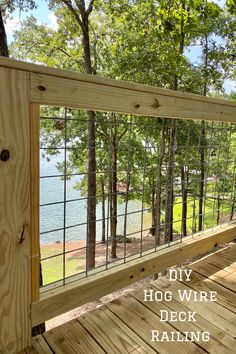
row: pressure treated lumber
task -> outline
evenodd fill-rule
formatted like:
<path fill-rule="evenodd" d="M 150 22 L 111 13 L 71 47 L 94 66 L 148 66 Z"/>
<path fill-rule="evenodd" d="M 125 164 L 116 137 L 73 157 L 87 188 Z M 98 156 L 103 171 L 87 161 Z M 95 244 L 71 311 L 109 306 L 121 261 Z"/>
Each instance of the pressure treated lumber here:
<path fill-rule="evenodd" d="M 161 342 L 151 341 L 151 329 L 155 329 L 162 333 L 162 332 L 167 331 L 168 333 L 173 330 L 173 328 L 170 323 L 164 322 L 160 322 L 160 318 L 146 307 L 146 306 L 138 301 L 134 298 L 130 296 L 123 296 L 123 297 L 113 301 L 107 304 L 106 307 L 110 310 L 121 320 L 125 323 L 128 323 L 130 328 L 141 338 L 147 342 L 152 348 L 158 352 L 163 353 L 171 353 L 173 352 L 177 354 L 192 353 L 196 352 L 199 353 L 204 353 L 204 351 L 194 343 L 190 341 L 188 342 L 174 342 L 168 341 Z"/>
<path fill-rule="evenodd" d="M 199 101 L 189 95 L 177 97 L 172 93 L 168 95 L 162 93 L 163 90 L 155 92 L 148 92 L 132 89 L 123 85 L 124 87 L 105 85 L 101 78 L 101 83 L 94 83 L 61 78 L 47 75 L 37 74 L 31 73 L 31 101 L 46 105 L 62 106 L 78 108 L 91 109 L 97 111 L 103 111 L 159 117 L 194 119 L 231 122 L 236 122 L 236 105 L 227 104 L 211 101 L 201 101 L 201 96 L 199 96 Z"/>
<path fill-rule="evenodd" d="M 42 335 L 38 335 L 32 339 L 32 346 L 29 351 L 29 354 L 53 354 L 52 350 L 50 348 L 45 340 Z"/>
<path fill-rule="evenodd" d="M 39 139 L 40 112 L 40 106 L 37 104 L 31 104 L 30 121 L 30 134 L 31 142 L 30 146 L 31 150 L 31 173 L 30 171 L 31 179 L 31 191 L 30 195 L 31 199 L 31 208 L 30 212 L 31 218 L 31 258 L 32 298 L 32 302 L 35 302 L 39 300 L 40 282 L 40 260 L 39 219 L 39 204 L 40 206 L 39 197 L 40 174 L 39 170 L 40 166 L 39 156 L 40 152 Z"/>
<path fill-rule="evenodd" d="M 128 352 L 133 354 L 144 353 L 148 354 L 154 351 L 166 354 L 172 353 L 192 353 L 229 354 L 235 352 L 235 311 L 228 301 L 235 300 L 236 293 L 193 271 L 190 282 L 170 282 L 166 279 L 161 279 L 134 291 L 128 295 L 122 296 L 99 308 L 83 315 L 68 323 L 54 329 L 43 335 L 56 353 L 79 353 L 85 335 L 87 343 L 95 339 L 101 349 L 110 354 Z M 151 342 L 151 332 L 154 328 L 161 331 L 166 329 L 168 333 L 177 331 L 183 334 L 187 332 L 201 332 L 208 331 L 210 335 L 208 342 L 199 341 L 173 342 Z M 217 302 L 199 303 L 194 302 L 180 301 L 176 290 L 192 288 L 197 290 L 217 291 L 219 296 Z M 160 322 L 160 313 L 163 309 L 169 311 L 197 311 L 196 322 Z M 144 289 L 157 289 L 162 292 L 173 289 L 173 298 L 171 302 L 166 301 L 156 302 L 144 302 Z M 228 259 L 228 255 L 233 255 L 231 251 L 234 246 L 230 245 L 226 250 L 220 251 L 194 263 L 200 264 L 217 257 Z M 83 353 L 94 353 L 94 351 L 87 347 Z M 187 333 L 188 339 L 192 337 Z M 188 268 L 193 267 L 189 264 Z"/>
<path fill-rule="evenodd" d="M 24 70 L 30 73 L 31 81 L 31 102 L 36 102 L 42 104 L 56 105 L 105 111 L 110 111 L 123 113 L 161 117 L 199 119 L 221 121 L 236 122 L 236 105 L 234 102 L 181 92 L 127 82 L 96 76 L 77 73 L 55 69 L 5 58 L 0 58 L 0 66 Z"/>
<path fill-rule="evenodd" d="M 199 341 L 198 345 L 203 349 L 214 354 L 223 354 L 232 353 L 232 351 L 235 347 L 235 340 L 229 335 L 224 331 L 220 329 L 213 322 L 209 321 L 203 316 L 198 313 L 197 312 L 196 317 L 197 321 L 183 322 L 178 321 L 170 323 L 175 329 L 173 330 L 183 333 L 186 331 L 191 332 L 201 332 L 206 331 L 210 333 L 210 342 Z M 174 296 L 171 302 L 155 302 L 157 301 L 149 302 L 151 301 L 143 302 L 144 297 L 143 288 L 131 293 L 132 297 L 133 297 L 139 301 L 154 313 L 160 321 L 160 311 L 162 310 L 178 312 L 178 313 L 183 311 L 187 313 L 189 311 L 193 311 L 188 307 L 188 303 L 182 304 L 184 303 L 177 302 Z M 147 290 L 153 289 L 153 287 L 152 286 L 144 288 Z M 208 306 L 213 306 L 214 308 L 214 303 L 212 303 Z M 181 285 L 179 285 L 179 289 L 182 289 Z M 191 283 L 192 281 L 192 274 L 191 276 Z M 167 345 L 168 348 L 168 342 Z"/>
<path fill-rule="evenodd" d="M 210 279 L 231 290 L 236 292 L 236 274 L 231 274 L 224 270 L 221 270 L 217 267 L 206 262 L 203 261 L 200 263 L 192 265 L 192 269 L 196 272 L 203 275 L 208 277 Z"/>
<path fill-rule="evenodd" d="M 39 302 L 32 304 L 32 324 L 36 325 L 56 316 L 64 312 L 68 311 L 85 303 L 96 300 L 103 296 L 128 285 L 147 276 L 166 269 L 171 266 L 179 264 L 185 260 L 203 253 L 214 247 L 216 245 L 221 243 L 228 242 L 235 238 L 236 233 L 236 229 L 235 225 L 231 225 L 226 228 L 221 228 L 217 231 L 211 232 L 201 236 L 185 238 L 182 243 L 176 244 L 168 248 L 162 249 L 158 252 L 136 259 L 111 269 L 91 276 L 74 283 L 59 288 L 42 295 Z"/>
<path fill-rule="evenodd" d="M 29 73 L 17 70 L 0 68 L 1 85 L 0 104 L 0 152 L 7 149 L 11 155 L 7 161 L 0 161 L 0 317 L 1 321 L 0 326 L 0 353 L 15 353 L 31 345 L 30 294 L 31 285 L 30 280 L 30 163 L 30 125 L 29 108 L 30 104 L 29 97 Z"/>
<path fill-rule="evenodd" d="M 80 317 L 78 320 L 83 326 L 86 329 L 105 351 L 107 353 L 129 353 L 134 351 L 139 352 L 139 348 L 142 347 L 142 353 L 153 354 L 156 352 L 152 348 L 137 335 L 123 322 L 116 316 L 106 307 L 101 307 L 95 310 Z"/>
<path fill-rule="evenodd" d="M 196 291 L 204 291 L 208 292 L 213 291 L 217 291 L 217 303 L 228 309 L 236 314 L 236 308 L 235 304 L 236 300 L 236 294 L 232 291 L 219 284 L 208 278 L 196 272 L 192 272 L 191 275 L 191 280 L 192 281 L 188 282 L 185 280 L 182 281 L 185 285 L 192 289 Z M 189 268 L 191 269 L 191 265 Z"/>
<path fill-rule="evenodd" d="M 50 346 L 54 353 L 59 354 L 84 354 L 91 353 L 102 354 L 106 353 L 102 349 L 96 342 L 93 338 L 81 325 L 78 321 L 74 320 L 63 325 L 49 331 L 44 334 L 44 337 Z"/>
<path fill-rule="evenodd" d="M 186 306 L 191 311 L 196 311 L 198 315 L 215 324 L 220 330 L 225 332 L 233 338 L 236 336 L 236 320 L 235 313 L 233 313 L 216 302 L 213 303 L 209 301 L 205 302 L 205 301 L 200 302 L 196 301 L 186 301 L 185 298 L 182 302 L 177 294 L 179 289 L 185 290 L 183 289 L 190 290 L 187 286 L 177 281 L 171 282 L 167 279 L 161 278 L 154 282 L 153 286 L 157 289 L 163 291 L 167 289 L 172 292 L 172 296 L 182 305 Z"/>

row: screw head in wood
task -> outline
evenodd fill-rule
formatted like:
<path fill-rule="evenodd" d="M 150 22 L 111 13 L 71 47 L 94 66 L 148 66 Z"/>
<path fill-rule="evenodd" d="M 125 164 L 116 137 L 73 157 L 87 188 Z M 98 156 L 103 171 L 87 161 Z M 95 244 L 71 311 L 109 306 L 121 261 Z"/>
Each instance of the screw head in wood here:
<path fill-rule="evenodd" d="M 9 150 L 4 149 L 4 150 L 1 151 L 0 156 L 0 160 L 5 162 L 9 160 L 10 156 L 10 154 Z"/>

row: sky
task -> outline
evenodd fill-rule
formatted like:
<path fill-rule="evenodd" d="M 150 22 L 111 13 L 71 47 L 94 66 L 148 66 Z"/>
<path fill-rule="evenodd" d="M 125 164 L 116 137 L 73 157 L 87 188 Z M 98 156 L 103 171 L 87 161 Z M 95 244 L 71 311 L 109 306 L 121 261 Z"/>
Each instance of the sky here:
<path fill-rule="evenodd" d="M 19 11 L 15 11 L 12 16 L 12 17 L 7 20 L 6 26 L 6 30 L 9 44 L 13 39 L 13 31 L 20 28 L 20 21 L 24 20 L 27 16 L 32 15 L 37 19 L 39 23 L 46 24 L 50 27 L 56 29 L 57 27 L 57 23 L 56 18 L 52 10 L 49 10 L 47 4 L 45 0 L 36 0 L 37 6 L 35 10 L 24 12 L 19 13 Z M 195 46 L 190 48 L 190 50 L 186 52 L 187 56 L 193 63 L 199 61 L 201 55 L 201 51 L 200 47 Z M 225 80 L 224 87 L 227 92 L 236 91 L 236 83 L 230 80 Z M 225 3 L 225 0 L 214 0 L 218 5 L 223 7 Z"/>

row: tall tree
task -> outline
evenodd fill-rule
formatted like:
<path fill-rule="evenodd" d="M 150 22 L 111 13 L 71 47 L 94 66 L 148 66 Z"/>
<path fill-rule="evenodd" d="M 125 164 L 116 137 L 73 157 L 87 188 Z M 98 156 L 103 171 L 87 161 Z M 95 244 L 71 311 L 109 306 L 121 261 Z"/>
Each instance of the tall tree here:
<path fill-rule="evenodd" d="M 87 116 L 88 122 L 87 126 L 88 134 L 88 148 L 89 152 L 88 161 L 88 192 L 87 213 L 88 217 L 87 236 L 87 268 L 91 269 L 95 267 L 96 230 L 96 169 L 95 130 L 95 111 L 88 111 Z M 82 39 L 84 62 L 84 69 L 87 74 L 96 74 L 92 65 L 90 36 L 89 23 L 89 17 L 93 10 L 94 0 L 90 0 L 87 6 L 85 0 L 80 0 L 73 2 L 70 0 L 52 0 L 50 2 L 51 6 L 58 4 L 64 4 L 70 12 L 73 17 L 78 24 L 82 32 Z"/>
<path fill-rule="evenodd" d="M 20 11 L 26 11 L 35 7 L 35 1 L 33 0 L 2 0 L 0 3 L 0 55 L 3 56 L 8 57 L 9 55 L 8 49 L 7 38 L 5 29 L 4 20 L 8 14 L 13 12 L 16 8 Z"/>

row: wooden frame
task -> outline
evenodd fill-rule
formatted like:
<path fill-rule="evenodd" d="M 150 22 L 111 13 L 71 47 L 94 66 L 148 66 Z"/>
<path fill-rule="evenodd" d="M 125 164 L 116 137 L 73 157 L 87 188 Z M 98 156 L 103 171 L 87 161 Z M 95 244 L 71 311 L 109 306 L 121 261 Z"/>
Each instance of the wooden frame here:
<path fill-rule="evenodd" d="M 231 122 L 236 123 L 236 103 L 228 101 L 187 93 L 153 87 L 121 81 L 106 78 L 54 69 L 0 57 L 0 66 L 29 72 L 31 85 L 30 94 L 30 99 L 31 103 L 37 103 L 43 105 L 51 105 L 72 107 L 90 109 L 101 111 L 110 111 L 120 113 L 143 115 L 157 117 L 194 119 Z"/>
<path fill-rule="evenodd" d="M 71 284 L 51 291 L 43 295 L 38 303 L 32 304 L 32 324 L 36 325 L 45 321 L 62 313 L 70 310 L 81 305 L 98 299 L 114 291 L 126 286 L 143 278 L 154 274 L 164 270 L 194 256 L 197 256 L 222 243 L 232 241 L 236 236 L 236 225 L 232 225 L 225 228 L 199 236 L 189 237 L 184 238 L 182 242 L 174 245 L 170 247 L 162 248 L 158 251 L 136 259 L 102 272 L 95 274 Z"/>
<path fill-rule="evenodd" d="M 216 244 L 234 239 L 236 235 L 236 227 L 232 225 L 200 237 L 187 238 L 181 243 L 129 262 L 69 285 L 57 289 L 39 297 L 39 109 L 40 105 L 64 106 L 147 116 L 220 121 L 236 123 L 236 103 L 185 93 L 88 75 L 68 72 L 4 58 L 0 58 L 1 89 L 0 100 L 0 154 L 4 149 L 10 152 L 9 160 L 0 162 L 0 300 L 0 316 L 1 320 L 0 333 L 0 352 L 17 352 L 31 345 L 31 326 L 53 317 L 84 303 L 95 299 L 153 273 L 160 271 L 187 258 L 198 255 L 211 248 Z"/>
<path fill-rule="evenodd" d="M 30 115 L 29 106 L 30 108 L 29 88 L 29 73 L 23 71 L 0 68 L 1 85 L 2 87 L 0 98 L 0 154 L 5 150 L 5 161 L 0 160 L 0 320 L 0 353 L 14 353 L 30 345 L 31 339 L 31 329 L 30 306 L 31 302 L 30 259 L 30 237 L 31 233 L 30 206 Z"/>

